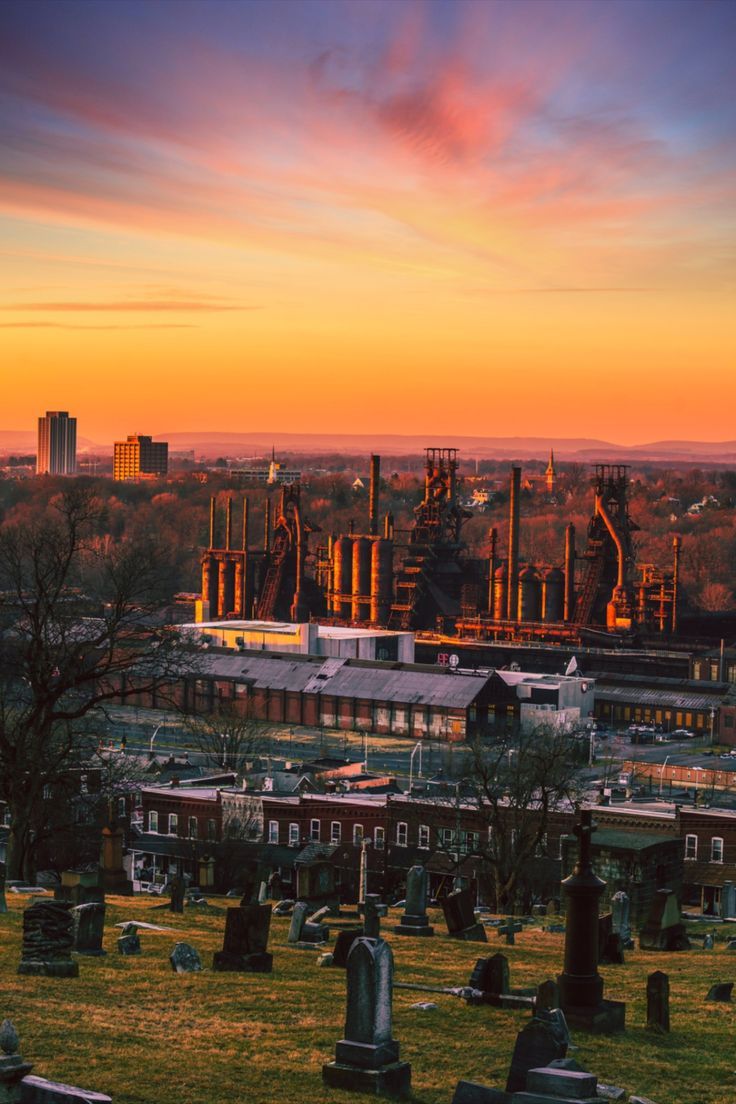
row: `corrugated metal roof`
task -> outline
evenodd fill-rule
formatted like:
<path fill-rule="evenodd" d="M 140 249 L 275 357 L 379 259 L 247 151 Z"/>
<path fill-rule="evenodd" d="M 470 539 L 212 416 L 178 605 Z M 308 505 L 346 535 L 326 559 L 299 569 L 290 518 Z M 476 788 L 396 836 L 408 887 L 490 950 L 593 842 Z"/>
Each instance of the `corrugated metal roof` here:
<path fill-rule="evenodd" d="M 708 711 L 712 708 L 717 708 L 720 703 L 714 696 L 656 688 L 643 688 L 627 686 L 616 686 L 602 687 L 598 685 L 595 692 L 596 701 L 636 703 L 641 705 L 660 706 L 696 711 Z"/>
<path fill-rule="evenodd" d="M 284 690 L 313 693 L 320 692 L 341 697 L 406 704 L 435 705 L 439 707 L 463 709 L 468 708 L 486 685 L 491 676 L 464 675 L 423 669 L 418 665 L 392 665 L 332 658 L 326 659 L 285 655 L 239 653 L 231 655 L 210 652 L 197 657 L 197 670 L 190 673 L 247 682 L 259 689 Z"/>

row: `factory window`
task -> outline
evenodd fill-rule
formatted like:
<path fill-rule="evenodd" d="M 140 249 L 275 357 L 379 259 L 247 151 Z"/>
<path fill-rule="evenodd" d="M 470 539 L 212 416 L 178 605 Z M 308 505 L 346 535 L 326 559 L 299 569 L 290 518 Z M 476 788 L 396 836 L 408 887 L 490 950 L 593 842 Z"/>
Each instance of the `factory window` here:
<path fill-rule="evenodd" d="M 148 831 L 154 833 L 158 833 L 158 812 L 153 810 L 148 813 Z"/>
<path fill-rule="evenodd" d="M 685 837 L 685 859 L 697 859 L 697 849 L 698 839 L 696 834 L 687 834 Z"/>
<path fill-rule="evenodd" d="M 406 822 L 399 822 L 397 825 L 396 842 L 398 846 L 407 846 L 408 834 L 408 826 Z"/>
<path fill-rule="evenodd" d="M 318 819 L 312 819 L 310 822 L 310 839 L 314 841 L 319 841 L 321 832 L 321 821 Z"/>
<path fill-rule="evenodd" d="M 422 849 L 429 849 L 430 833 L 430 829 L 428 825 L 419 825 L 418 834 L 418 847 Z"/>
<path fill-rule="evenodd" d="M 168 815 L 168 835 L 178 835 L 178 815 L 173 813 Z"/>
<path fill-rule="evenodd" d="M 723 862 L 723 838 L 719 837 L 712 837 L 711 842 L 711 861 L 721 863 Z"/>
<path fill-rule="evenodd" d="M 341 822 L 332 821 L 331 824 L 331 844 L 339 844 L 341 841 Z"/>
<path fill-rule="evenodd" d="M 208 840 L 213 841 L 217 840 L 217 823 L 215 819 L 207 819 L 207 836 Z"/>
<path fill-rule="evenodd" d="M 300 838 L 299 827 L 298 823 L 292 823 L 289 824 L 289 847 L 295 847 L 299 846 Z"/>
<path fill-rule="evenodd" d="M 377 850 L 383 850 L 385 843 L 385 829 L 381 827 L 376 827 L 374 833 L 374 845 Z"/>
<path fill-rule="evenodd" d="M 268 828 L 268 842 L 271 844 L 278 844 L 279 840 L 279 822 L 276 820 L 270 820 Z"/>
<path fill-rule="evenodd" d="M 198 835 L 198 823 L 197 818 L 193 816 L 188 818 L 188 837 L 191 839 L 196 839 Z"/>

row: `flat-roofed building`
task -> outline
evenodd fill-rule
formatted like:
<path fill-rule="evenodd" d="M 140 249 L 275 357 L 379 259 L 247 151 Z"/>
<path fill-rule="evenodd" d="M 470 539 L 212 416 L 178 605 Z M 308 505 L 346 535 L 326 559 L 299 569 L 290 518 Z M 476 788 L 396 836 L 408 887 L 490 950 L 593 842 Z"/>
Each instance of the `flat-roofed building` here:
<path fill-rule="evenodd" d="M 76 417 L 69 417 L 68 411 L 47 411 L 45 416 L 38 419 L 38 436 L 36 474 L 71 475 L 76 474 Z"/>
<path fill-rule="evenodd" d="M 127 440 L 114 443 L 113 479 L 118 480 L 149 479 L 167 475 L 168 470 L 168 442 L 153 442 L 151 436 L 135 434 L 128 436 Z"/>

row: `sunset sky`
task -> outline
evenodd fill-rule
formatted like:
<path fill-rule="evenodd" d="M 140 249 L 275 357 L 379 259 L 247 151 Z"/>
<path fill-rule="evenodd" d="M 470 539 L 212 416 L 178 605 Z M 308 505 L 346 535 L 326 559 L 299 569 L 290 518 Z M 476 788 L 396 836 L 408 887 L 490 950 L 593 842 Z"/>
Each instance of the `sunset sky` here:
<path fill-rule="evenodd" d="M 0 429 L 33 429 L 38 414 L 59 407 L 77 415 L 80 435 L 102 443 L 135 431 L 161 434 L 178 430 L 427 432 L 451 444 L 452 434 L 594 436 L 625 443 L 677 438 L 736 439 L 733 240 L 736 89 L 736 5 L 716 0 L 439 1 L 323 0 L 252 2 L 6 1 L 0 5 L 0 363 L 3 381 Z"/>

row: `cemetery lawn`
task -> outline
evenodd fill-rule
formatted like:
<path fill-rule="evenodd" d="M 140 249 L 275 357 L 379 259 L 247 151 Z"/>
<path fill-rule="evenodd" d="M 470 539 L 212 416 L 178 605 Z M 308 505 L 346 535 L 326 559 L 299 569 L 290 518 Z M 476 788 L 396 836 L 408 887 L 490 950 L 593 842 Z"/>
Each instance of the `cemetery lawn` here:
<path fill-rule="evenodd" d="M 211 969 L 213 951 L 221 949 L 225 910 L 238 902 L 212 899 L 219 911 L 173 914 L 156 899 L 108 897 L 104 958 L 78 957 L 81 975 L 74 980 L 18 976 L 23 908 L 30 900 L 8 893 L 9 914 L 0 917 L 0 966 L 4 983 L 0 1018 L 10 1017 L 19 1033 L 23 1057 L 34 1064 L 34 1074 L 110 1094 L 115 1104 L 196 1104 L 342 1102 L 366 1098 L 323 1087 L 321 1065 L 331 1060 L 345 1020 L 345 971 L 316 966 L 318 953 L 287 947 L 288 920 L 272 917 L 270 948 L 274 955 L 273 975 L 214 973 Z M 712 983 L 736 980 L 736 957 L 719 941 L 713 951 L 694 950 L 670 955 L 631 951 L 624 966 L 602 967 L 607 997 L 627 1001 L 627 1033 L 609 1037 L 573 1032 L 574 1057 L 604 1083 L 617 1085 L 661 1104 L 732 1104 L 736 1097 L 736 1004 L 705 1003 L 703 998 Z M 528 1013 L 469 1006 L 453 996 L 400 989 L 394 990 L 394 1035 L 412 1068 L 413 1101 L 420 1104 L 450 1104 L 458 1079 L 477 1080 L 503 1089 L 516 1034 L 528 1019 Z M 526 928 L 511 948 L 490 928 L 488 945 L 455 942 L 440 934 L 428 940 L 391 935 L 400 914 L 395 910 L 381 925 L 395 955 L 395 981 L 450 987 L 467 984 L 477 957 L 501 951 L 509 958 L 512 988 L 532 986 L 561 972 L 564 935 Z M 669 974 L 672 1031 L 660 1036 L 646 1030 L 646 976 L 658 968 Z M 162 934 L 140 930 L 142 955 L 128 958 L 117 954 L 115 922 L 134 919 L 176 929 Z M 173 974 L 168 956 L 176 940 L 188 941 L 199 950 L 205 970 L 194 975 Z M 410 1006 L 420 1001 L 436 1002 L 437 1010 L 423 1012 Z M 430 915 L 437 933 L 445 931 L 440 912 Z"/>

